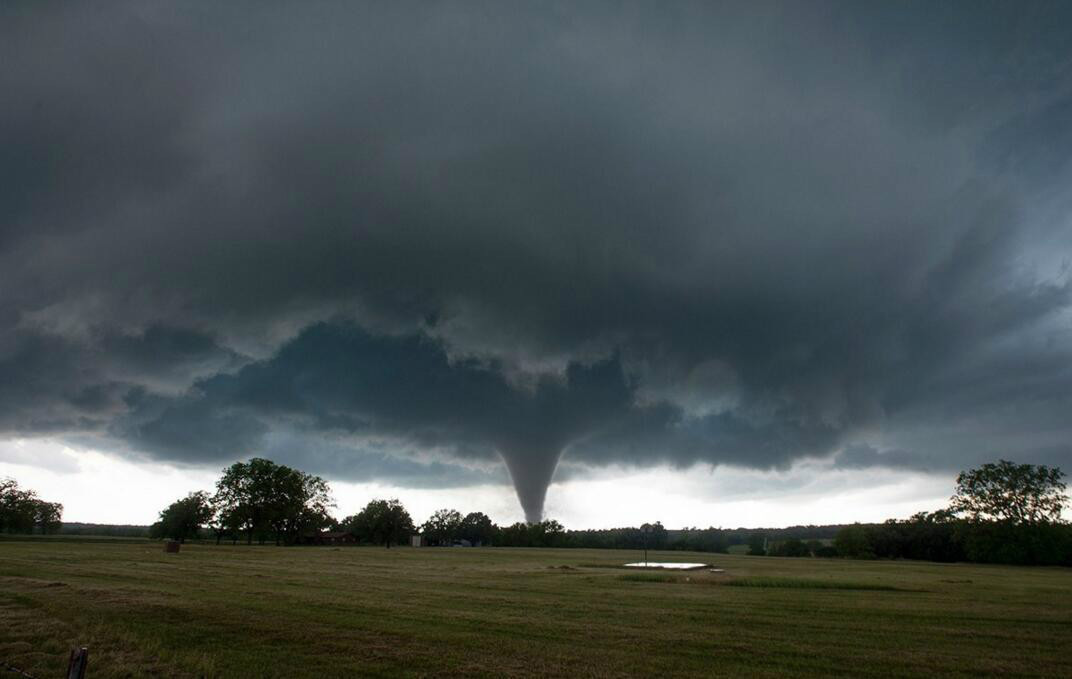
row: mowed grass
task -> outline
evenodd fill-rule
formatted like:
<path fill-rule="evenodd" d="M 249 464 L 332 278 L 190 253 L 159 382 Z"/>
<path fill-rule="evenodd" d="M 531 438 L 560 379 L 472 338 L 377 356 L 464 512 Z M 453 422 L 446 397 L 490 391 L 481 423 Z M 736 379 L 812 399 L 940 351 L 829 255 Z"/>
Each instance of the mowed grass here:
<path fill-rule="evenodd" d="M 1072 676 L 1072 571 L 1057 569 L 802 559 L 652 552 L 651 560 L 699 560 L 724 568 L 725 572 L 652 573 L 615 568 L 637 557 L 636 553 L 592 550 L 368 548 L 184 545 L 180 554 L 164 554 L 159 543 L 36 541 L 0 541 L 0 660 L 42 678 L 62 675 L 70 647 L 90 647 L 90 678 L 128 676 L 314 677 L 343 676 L 747 676 Z"/>

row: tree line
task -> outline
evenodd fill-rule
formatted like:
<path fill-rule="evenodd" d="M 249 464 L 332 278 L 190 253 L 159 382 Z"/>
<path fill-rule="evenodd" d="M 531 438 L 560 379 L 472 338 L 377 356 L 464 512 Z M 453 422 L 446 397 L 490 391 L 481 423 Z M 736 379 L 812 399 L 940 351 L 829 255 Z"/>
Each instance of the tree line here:
<path fill-rule="evenodd" d="M 151 537 L 184 540 L 192 538 L 284 544 L 313 541 L 325 530 L 346 531 L 358 542 L 388 546 L 407 542 L 418 533 L 427 545 L 469 544 L 490 546 L 678 550 L 720 553 L 744 544 L 748 554 L 791 557 L 897 558 L 1018 564 L 1072 564 L 1072 527 L 1060 517 L 1067 500 L 1064 473 L 1059 468 L 1002 461 L 959 473 L 955 492 L 947 508 L 881 523 L 838 526 L 798 526 L 781 529 L 666 528 L 656 521 L 647 531 L 634 527 L 593 530 L 568 530 L 556 520 L 498 526 L 483 512 L 462 513 L 454 509 L 440 509 L 419 527 L 398 499 L 373 499 L 360 512 L 337 521 L 329 513 L 335 504 L 325 479 L 258 457 L 225 468 L 212 493 L 197 491 L 170 504 L 148 531 Z M 56 532 L 61 526 L 62 504 L 42 501 L 34 491 L 20 488 L 13 479 L 0 480 L 0 533 Z M 132 533 L 139 527 L 127 525 L 122 531 Z"/>
<path fill-rule="evenodd" d="M 159 519 L 149 528 L 149 537 L 168 538 L 180 541 L 210 535 L 218 544 L 226 539 L 236 544 L 241 539 L 248 544 L 272 541 L 276 544 L 297 544 L 315 539 L 324 530 L 344 530 L 357 536 L 359 541 L 388 546 L 408 541 L 415 528 L 411 517 L 398 500 L 372 500 L 361 512 L 338 521 L 329 514 L 335 503 L 327 483 L 323 478 L 262 458 L 253 458 L 248 461 L 236 463 L 225 469 L 216 484 L 214 493 L 198 491 L 176 501 L 160 512 Z"/>
<path fill-rule="evenodd" d="M 921 512 L 905 520 L 889 520 L 882 524 L 847 526 L 838 533 L 834 544 L 839 556 L 858 559 L 901 558 L 948 562 L 960 561 L 1028 565 L 1072 565 L 1072 527 L 1061 519 L 1062 510 L 1067 501 L 1064 473 L 1056 467 L 1022 464 L 1002 460 L 958 474 L 956 490 L 948 507 L 932 512 Z"/>
<path fill-rule="evenodd" d="M 55 502 L 50 502 L 40 499 L 35 491 L 21 488 L 13 478 L 0 479 L 0 533 L 35 533 L 50 534 L 58 531 L 61 525 L 63 505 Z"/>
<path fill-rule="evenodd" d="M 746 545 L 749 555 L 792 557 L 909 559 L 1033 565 L 1072 565 L 1072 527 L 1060 517 L 1068 499 L 1060 468 L 1000 461 L 959 473 L 948 508 L 920 513 L 906 520 L 891 519 L 882 524 L 857 524 L 837 526 L 797 526 L 784 529 L 758 529 L 687 528 L 670 532 L 657 522 L 647 532 L 638 527 L 569 531 L 554 519 L 535 524 L 517 523 L 503 528 L 495 525 L 481 513 L 463 516 L 455 510 L 439 510 L 420 528 L 430 544 L 452 544 L 463 539 L 498 546 L 677 550 L 724 553 L 735 545 Z M 475 517 L 484 517 L 479 533 L 470 527 Z"/>

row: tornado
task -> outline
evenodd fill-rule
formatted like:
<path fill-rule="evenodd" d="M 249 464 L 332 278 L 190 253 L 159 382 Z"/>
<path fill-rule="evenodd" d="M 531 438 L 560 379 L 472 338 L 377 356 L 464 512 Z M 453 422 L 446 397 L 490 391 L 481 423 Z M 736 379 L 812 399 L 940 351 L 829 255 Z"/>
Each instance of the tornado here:
<path fill-rule="evenodd" d="M 531 524 L 542 521 L 546 494 L 563 451 L 563 446 L 531 443 L 513 443 L 499 447 L 499 453 L 506 465 L 527 522 Z"/>

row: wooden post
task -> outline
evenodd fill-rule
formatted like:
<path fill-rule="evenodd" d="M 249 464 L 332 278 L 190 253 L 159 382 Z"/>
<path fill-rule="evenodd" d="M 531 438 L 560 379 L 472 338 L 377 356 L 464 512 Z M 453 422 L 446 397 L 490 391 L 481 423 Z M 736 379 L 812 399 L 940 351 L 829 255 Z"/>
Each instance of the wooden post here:
<path fill-rule="evenodd" d="M 80 647 L 72 650 L 70 655 L 67 679 L 85 679 L 88 662 L 88 649 L 85 647 Z"/>
<path fill-rule="evenodd" d="M 644 542 L 644 566 L 645 568 L 649 567 L 648 558 L 648 537 L 655 527 L 650 524 L 646 523 L 641 526 Z"/>

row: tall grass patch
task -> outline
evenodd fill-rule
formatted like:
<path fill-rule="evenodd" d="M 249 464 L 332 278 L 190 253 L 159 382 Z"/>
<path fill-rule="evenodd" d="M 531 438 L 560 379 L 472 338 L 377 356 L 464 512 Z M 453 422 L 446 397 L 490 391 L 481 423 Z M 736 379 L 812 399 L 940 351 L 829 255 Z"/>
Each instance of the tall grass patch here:
<path fill-rule="evenodd" d="M 645 582 L 668 583 L 674 583 L 679 582 L 679 577 L 674 575 L 655 573 L 627 573 L 619 576 L 619 580 L 630 582 Z"/>
<path fill-rule="evenodd" d="M 861 590 L 870 591 L 915 591 L 884 584 L 838 580 L 822 580 L 787 577 L 769 577 L 756 576 L 738 578 L 719 582 L 724 586 L 765 588 L 802 589 Z"/>

